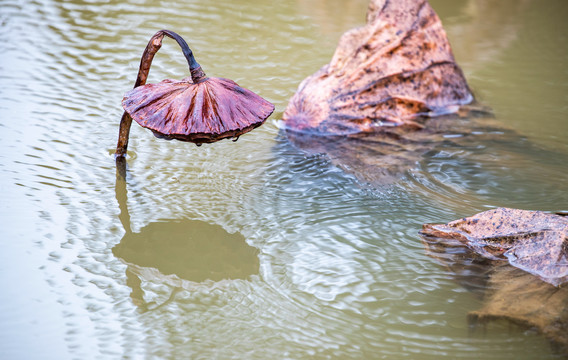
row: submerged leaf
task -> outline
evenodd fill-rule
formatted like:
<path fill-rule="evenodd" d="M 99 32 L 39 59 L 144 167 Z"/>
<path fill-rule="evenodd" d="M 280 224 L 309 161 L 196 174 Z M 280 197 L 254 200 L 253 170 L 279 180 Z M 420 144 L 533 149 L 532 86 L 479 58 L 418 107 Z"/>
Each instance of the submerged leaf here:
<path fill-rule="evenodd" d="M 500 319 L 505 319 L 526 328 L 536 329 L 552 342 L 560 352 L 568 352 L 568 286 L 556 286 L 544 281 L 530 273 L 513 266 L 506 261 L 491 260 L 477 252 L 463 243 L 464 237 L 438 237 L 430 235 L 431 231 L 427 231 L 422 235 L 427 254 L 433 257 L 448 269 L 456 281 L 462 286 L 480 297 L 483 305 L 477 310 L 469 312 L 468 319 L 471 325 L 483 324 Z M 464 232 L 470 228 L 461 227 Z M 445 235 L 439 233 L 434 235 Z"/>
<path fill-rule="evenodd" d="M 507 264 L 493 268 L 487 284 L 487 290 L 484 295 L 482 308 L 468 313 L 469 324 L 485 323 L 497 319 L 505 319 L 522 326 L 530 327 L 539 331 L 555 345 L 558 351 L 568 353 L 568 287 L 557 287 L 542 281 L 528 273 Z"/>

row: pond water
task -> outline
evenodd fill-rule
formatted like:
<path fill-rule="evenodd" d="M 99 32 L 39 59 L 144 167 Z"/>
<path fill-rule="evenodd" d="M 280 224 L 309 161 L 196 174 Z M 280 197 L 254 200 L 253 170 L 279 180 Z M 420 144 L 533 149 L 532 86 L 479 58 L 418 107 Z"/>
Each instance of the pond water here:
<path fill-rule="evenodd" d="M 0 4 L 0 30 L 5 40 L 0 43 L 0 357 L 4 359 L 96 359 L 137 358 L 194 359 L 413 358 L 555 359 L 564 356 L 536 331 L 496 320 L 481 328 L 470 328 L 466 314 L 481 307 L 482 300 L 459 284 L 448 270 L 427 255 L 418 233 L 423 223 L 448 221 L 498 206 L 540 210 L 568 210 L 568 70 L 567 1 L 431 0 L 445 25 L 457 59 L 479 100 L 493 109 L 503 132 L 462 145 L 433 147 L 387 185 L 371 186 L 322 155 L 308 155 L 291 144 L 277 123 L 300 81 L 329 61 L 341 33 L 365 22 L 366 0 L 228 1 L 110 1 L 2 0 Z M 140 56 L 150 36 L 163 27 L 178 32 L 187 40 L 208 75 L 230 78 L 273 102 L 277 109 L 264 125 L 235 142 L 225 141 L 200 147 L 180 142 L 159 140 L 135 124 L 132 128 L 126 180 L 116 176 L 114 156 L 123 95 L 134 83 Z M 150 72 L 149 82 L 187 77 L 187 65 L 176 43 L 166 38 Z"/>

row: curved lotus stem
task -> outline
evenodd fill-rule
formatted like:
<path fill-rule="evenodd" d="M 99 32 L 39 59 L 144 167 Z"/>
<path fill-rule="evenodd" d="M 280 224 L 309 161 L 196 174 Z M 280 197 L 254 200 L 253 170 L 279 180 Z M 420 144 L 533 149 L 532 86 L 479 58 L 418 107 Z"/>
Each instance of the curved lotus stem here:
<path fill-rule="evenodd" d="M 193 82 L 196 83 L 204 79 L 206 76 L 200 65 L 196 61 L 191 50 L 183 38 L 176 33 L 168 30 L 161 30 L 154 34 L 151 38 L 143 53 L 140 63 L 139 70 L 134 88 L 145 85 L 152 62 L 155 55 L 161 47 L 163 37 L 167 36 L 177 41 L 181 48 L 185 57 L 186 57 Z M 125 111 L 122 116 L 119 131 L 119 136 L 115 156 L 117 158 L 125 156 L 127 151 L 129 135 L 132 119 L 130 115 Z"/>
<path fill-rule="evenodd" d="M 192 51 L 188 45 L 182 37 L 176 33 L 168 30 L 160 30 L 155 36 L 160 33 L 162 33 L 167 36 L 177 41 L 179 45 L 182 49 L 182 51 L 188 63 L 193 82 L 196 83 L 202 80 L 206 76 L 201 67 L 197 62 L 194 56 Z"/>

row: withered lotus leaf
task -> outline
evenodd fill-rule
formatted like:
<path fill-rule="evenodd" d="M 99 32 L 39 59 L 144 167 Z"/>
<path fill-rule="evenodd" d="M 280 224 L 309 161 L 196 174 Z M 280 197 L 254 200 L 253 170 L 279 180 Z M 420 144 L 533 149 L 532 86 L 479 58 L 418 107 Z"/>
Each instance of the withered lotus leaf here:
<path fill-rule="evenodd" d="M 173 31 L 161 30 L 152 36 L 143 52 L 134 89 L 126 93 L 122 103 L 125 110 L 121 119 L 117 146 L 115 154 L 118 165 L 126 155 L 132 119 L 144 127 L 150 128 L 157 137 L 192 142 L 197 144 L 214 142 L 226 138 L 235 138 L 259 126 L 269 117 L 275 108 L 272 104 L 250 91 L 239 86 L 231 80 L 220 78 L 208 78 L 194 56 L 192 51 L 182 37 Z M 188 63 L 191 76 L 179 81 L 167 79 L 157 84 L 145 84 L 154 57 L 161 47 L 164 35 L 177 41 Z"/>
<path fill-rule="evenodd" d="M 414 128 L 421 127 L 421 118 L 457 112 L 462 105 L 472 102 L 473 98 L 462 71 L 456 63 L 440 19 L 426 0 L 371 0 L 368 11 L 366 25 L 349 31 L 342 36 L 331 62 L 303 81 L 295 95 L 291 99 L 283 115 L 287 128 L 292 130 L 336 134 L 349 134 L 361 132 L 372 132 L 378 127 L 398 125 L 407 125 Z"/>
<path fill-rule="evenodd" d="M 534 275 L 556 287 L 568 281 L 568 218 L 560 215 L 538 211 L 502 208 L 485 211 L 473 216 L 453 221 L 446 224 L 424 224 L 421 232 L 422 236 L 427 236 L 431 238 L 450 239 L 456 240 L 483 257 L 492 260 L 506 260 L 512 265 Z"/>
<path fill-rule="evenodd" d="M 274 109 L 273 105 L 251 91 L 241 87 L 232 80 L 221 78 L 205 78 L 196 83 L 189 77 L 179 81 L 168 79 L 156 84 L 149 84 L 135 88 L 126 93 L 122 103 L 124 108 L 138 124 L 153 131 L 157 136 L 166 138 L 199 143 L 205 143 L 214 142 L 224 138 L 237 137 L 261 125 Z"/>
<path fill-rule="evenodd" d="M 468 320 L 473 330 L 477 324 L 484 325 L 492 321 L 504 319 L 525 328 L 536 329 L 549 339 L 557 350 L 568 353 L 568 286 L 554 286 L 525 271 L 515 267 L 504 261 L 494 261 L 481 256 L 454 238 L 436 238 L 425 236 L 423 241 L 427 254 L 436 259 L 439 263 L 447 268 L 454 280 L 480 298 L 482 305 L 479 309 L 468 313 Z"/>

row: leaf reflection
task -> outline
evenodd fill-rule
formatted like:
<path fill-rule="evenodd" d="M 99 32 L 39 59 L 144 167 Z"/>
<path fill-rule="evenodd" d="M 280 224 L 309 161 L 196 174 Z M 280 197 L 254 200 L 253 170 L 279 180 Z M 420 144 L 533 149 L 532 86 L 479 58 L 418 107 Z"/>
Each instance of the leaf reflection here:
<path fill-rule="evenodd" d="M 258 250 L 248 245 L 243 235 L 239 233 L 229 233 L 222 226 L 197 220 L 183 219 L 167 219 L 148 223 L 138 233 L 131 230 L 127 201 L 126 176 L 125 166 L 117 161 L 116 196 L 121 212 L 119 216 L 126 233 L 119 243 L 112 250 L 113 254 L 127 265 L 127 285 L 132 288 L 131 298 L 143 311 L 155 309 L 171 301 L 181 288 L 190 290 L 197 284 L 202 283 L 213 284 L 228 280 L 245 279 L 259 272 Z M 145 300 L 144 282 L 163 284 L 173 288 L 172 293 L 166 301 L 159 305 Z"/>

